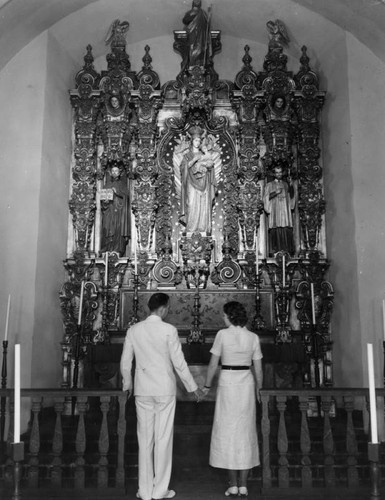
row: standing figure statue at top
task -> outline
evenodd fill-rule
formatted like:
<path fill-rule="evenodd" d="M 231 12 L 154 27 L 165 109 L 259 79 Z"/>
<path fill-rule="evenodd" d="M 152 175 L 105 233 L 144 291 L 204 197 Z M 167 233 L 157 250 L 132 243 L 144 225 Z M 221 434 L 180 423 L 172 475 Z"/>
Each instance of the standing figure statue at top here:
<path fill-rule="evenodd" d="M 211 32 L 210 27 L 211 11 L 211 7 L 209 8 L 207 13 L 201 8 L 202 0 L 193 0 L 192 7 L 184 16 L 183 21 L 187 35 L 187 56 L 185 58 L 183 70 L 193 66 L 206 66 L 212 53 L 211 46 Z"/>

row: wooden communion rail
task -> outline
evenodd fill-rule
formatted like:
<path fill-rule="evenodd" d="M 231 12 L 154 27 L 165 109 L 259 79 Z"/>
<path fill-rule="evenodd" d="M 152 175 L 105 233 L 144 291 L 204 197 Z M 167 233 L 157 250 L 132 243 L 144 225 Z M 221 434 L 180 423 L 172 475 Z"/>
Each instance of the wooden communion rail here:
<path fill-rule="evenodd" d="M 263 390 L 258 426 L 260 434 L 261 466 L 252 475 L 252 480 L 258 481 L 264 495 L 298 494 L 312 491 L 313 496 L 320 494 L 328 496 L 329 491 L 350 492 L 348 498 L 364 494 L 367 499 L 373 488 L 373 471 L 376 488 L 383 488 L 382 476 L 385 470 L 385 450 L 383 444 L 378 446 L 379 460 L 368 455 L 368 434 L 364 424 L 367 420 L 368 389 L 342 389 L 288 390 Z M 137 481 L 137 463 L 134 407 L 132 401 L 128 405 L 126 395 L 119 390 L 95 390 L 25 389 L 21 391 L 23 402 L 30 401 L 31 415 L 28 431 L 22 436 L 25 446 L 25 454 L 20 462 L 19 489 L 28 489 L 28 498 L 42 497 L 42 493 L 50 491 L 62 492 L 61 499 L 92 494 L 94 498 L 110 496 L 124 498 L 128 484 Z M 0 397 L 6 399 L 7 418 L 9 422 L 8 443 L 3 443 L 0 459 L 0 498 L 11 498 L 14 488 L 15 466 L 10 449 L 13 438 L 13 392 L 9 389 L 2 389 Z M 186 433 L 194 426 L 194 415 L 206 407 L 203 401 L 198 409 L 195 403 L 187 403 L 194 412 L 184 427 Z M 201 430 L 209 434 L 212 418 L 212 411 Z M 385 389 L 377 390 L 377 401 L 384 402 Z"/>

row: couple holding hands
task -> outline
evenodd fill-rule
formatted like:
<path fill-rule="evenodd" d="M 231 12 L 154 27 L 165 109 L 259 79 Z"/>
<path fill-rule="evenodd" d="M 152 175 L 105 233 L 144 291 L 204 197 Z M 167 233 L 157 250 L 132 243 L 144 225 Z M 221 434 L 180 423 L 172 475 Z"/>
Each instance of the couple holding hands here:
<path fill-rule="evenodd" d="M 258 336 L 246 329 L 247 315 L 243 305 L 235 301 L 226 303 L 223 308 L 223 315 L 226 328 L 218 331 L 213 344 L 204 387 L 200 390 L 193 378 L 184 357 L 176 327 L 164 321 L 169 310 L 169 295 L 162 293 L 156 293 L 150 297 L 148 304 L 150 315 L 127 330 L 121 361 L 121 370 L 124 390 L 135 395 L 139 452 L 139 487 L 136 497 L 145 500 L 172 499 L 176 493 L 169 489 L 172 465 L 173 430 L 176 401 L 176 372 L 188 392 L 193 392 L 199 403 L 209 391 L 220 361 L 221 367 L 218 384 L 211 440 L 209 465 L 228 470 L 229 486 L 225 492 L 226 496 L 247 496 L 247 478 L 250 469 L 260 464 L 256 424 L 256 399 L 260 398 L 259 391 L 262 387 L 262 355 Z M 135 385 L 132 379 L 132 368 L 135 357 Z"/>

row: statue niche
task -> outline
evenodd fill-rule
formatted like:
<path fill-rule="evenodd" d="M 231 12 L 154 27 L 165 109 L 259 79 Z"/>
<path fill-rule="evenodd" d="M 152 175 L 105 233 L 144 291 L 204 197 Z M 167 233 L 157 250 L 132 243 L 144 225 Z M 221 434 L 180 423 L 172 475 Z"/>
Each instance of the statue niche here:
<path fill-rule="evenodd" d="M 205 130 L 198 126 L 192 126 L 174 149 L 173 160 L 175 183 L 180 204 L 179 222 L 184 226 L 184 233 L 204 233 L 209 237 L 212 233 L 212 214 L 215 197 L 218 193 L 218 187 L 222 163 L 220 155 L 221 151 L 216 138 Z"/>
<path fill-rule="evenodd" d="M 100 190 L 100 194 L 102 217 L 101 246 L 101 252 L 117 252 L 120 257 L 125 255 L 127 245 L 130 235 L 130 215 L 128 182 L 126 173 L 122 164 L 116 161 L 112 161 L 107 167 L 106 172 L 106 177 L 103 189 Z"/>
<path fill-rule="evenodd" d="M 278 161 L 273 164 L 272 171 L 273 179 L 266 183 L 264 194 L 264 208 L 267 215 L 268 229 L 268 243 L 269 253 L 271 256 L 280 251 L 285 251 L 292 255 L 294 254 L 295 250 L 293 230 L 293 213 L 296 202 L 295 189 L 288 169 L 284 162 Z M 286 180 L 283 176 L 286 175 Z"/>

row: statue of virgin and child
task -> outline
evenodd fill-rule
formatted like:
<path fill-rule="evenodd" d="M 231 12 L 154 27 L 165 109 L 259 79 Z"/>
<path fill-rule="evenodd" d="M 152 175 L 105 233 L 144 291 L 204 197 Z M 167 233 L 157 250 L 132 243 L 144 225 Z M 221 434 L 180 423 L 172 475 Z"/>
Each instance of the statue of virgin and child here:
<path fill-rule="evenodd" d="M 214 136 L 198 126 L 192 126 L 184 137 L 180 140 L 174 150 L 174 169 L 177 189 L 180 193 L 180 208 L 179 221 L 185 228 L 185 233 L 203 233 L 209 237 L 212 232 L 212 215 L 222 162 L 221 163 L 220 149 Z"/>

